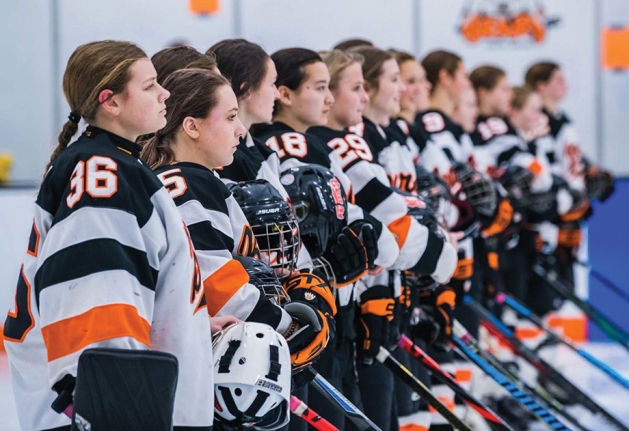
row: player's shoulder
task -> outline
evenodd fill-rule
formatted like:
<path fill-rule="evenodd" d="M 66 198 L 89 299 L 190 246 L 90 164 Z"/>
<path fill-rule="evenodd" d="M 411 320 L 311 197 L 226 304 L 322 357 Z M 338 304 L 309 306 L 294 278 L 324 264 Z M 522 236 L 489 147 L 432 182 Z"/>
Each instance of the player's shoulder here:
<path fill-rule="evenodd" d="M 155 169 L 155 173 L 177 205 L 180 206 L 190 201 L 198 201 L 206 208 L 225 207 L 225 201 L 231 194 L 223 182 L 217 177 L 213 171 L 201 165 L 190 162 L 180 162 L 175 164 L 162 166 Z"/>

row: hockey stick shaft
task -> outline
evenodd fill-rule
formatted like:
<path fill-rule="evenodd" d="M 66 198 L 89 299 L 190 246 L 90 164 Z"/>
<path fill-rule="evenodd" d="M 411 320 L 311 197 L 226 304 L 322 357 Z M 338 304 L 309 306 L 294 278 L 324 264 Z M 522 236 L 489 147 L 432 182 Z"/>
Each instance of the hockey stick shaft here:
<path fill-rule="evenodd" d="M 468 358 L 480 368 L 489 376 L 500 385 L 506 389 L 511 395 L 514 398 L 528 410 L 548 425 L 554 430 L 566 431 L 570 429 L 537 402 L 533 398 L 526 394 L 511 381 L 477 354 L 461 340 L 458 336 L 454 335 L 452 341 L 462 354 Z"/>
<path fill-rule="evenodd" d="M 418 379 L 405 367 L 401 364 L 384 348 L 381 347 L 376 359 L 388 368 L 398 377 L 412 389 L 450 423 L 456 429 L 462 431 L 471 431 L 473 430 L 460 419 L 450 410 Z"/>
<path fill-rule="evenodd" d="M 598 310 L 580 298 L 567 287 L 557 279 L 549 277 L 549 275 L 540 265 L 533 265 L 533 272 L 554 290 L 562 296 L 572 302 L 584 312 L 591 320 L 595 322 L 606 335 L 611 339 L 617 342 L 629 351 L 629 335 L 617 325 L 609 319 Z"/>
<path fill-rule="evenodd" d="M 629 389 L 629 381 L 608 365 L 601 361 L 582 349 L 577 347 L 569 341 L 552 330 L 548 326 L 542 319 L 514 298 L 504 293 L 500 293 L 496 295 L 496 302 L 505 304 L 524 317 L 529 320 L 547 333 L 553 339 L 568 347 L 596 367 L 605 373 L 611 378 L 626 389 Z"/>
<path fill-rule="evenodd" d="M 469 296 L 465 296 L 464 300 L 479 317 L 488 321 L 495 331 L 497 335 L 509 344 L 517 354 L 523 358 L 532 365 L 544 376 L 560 387 L 578 402 L 593 413 L 598 413 L 605 417 L 608 422 L 620 430 L 629 431 L 625 426 L 606 410 L 588 396 L 562 374 L 527 347 L 515 337 L 515 334 L 498 319 Z"/>
<path fill-rule="evenodd" d="M 593 431 L 583 426 L 571 413 L 570 415 L 565 406 L 551 396 L 544 388 L 539 386 L 535 387 L 529 386 L 511 371 L 503 366 L 496 358 L 489 353 L 482 350 L 476 341 L 458 321 L 454 321 L 454 330 L 458 337 L 477 355 L 483 360 L 505 376 L 521 390 L 544 408 L 555 412 L 559 414 L 577 428 L 583 431 Z"/>
<path fill-rule="evenodd" d="M 302 401 L 293 395 L 292 394 L 290 401 L 290 408 L 291 412 L 305 421 L 319 431 L 338 431 L 338 429 L 311 409 Z"/>
<path fill-rule="evenodd" d="M 406 335 L 402 335 L 398 343 L 399 346 L 429 369 L 434 377 L 444 384 L 451 388 L 468 406 L 476 411 L 486 420 L 492 423 L 494 429 L 503 431 L 514 430 L 497 415 L 470 394 L 458 384 L 451 374 L 444 371 L 437 362 L 430 357 L 419 347 L 414 344 Z"/>
<path fill-rule="evenodd" d="M 615 284 L 601 273 L 596 270 L 586 263 L 580 261 L 576 261 L 576 263 L 585 268 L 589 270 L 590 274 L 596 278 L 604 285 L 621 297 L 626 301 L 629 302 L 629 295 L 626 291 Z"/>
<path fill-rule="evenodd" d="M 309 373 L 314 379 L 309 383 L 327 399 L 342 410 L 347 418 L 351 420 L 358 428 L 364 431 L 370 430 L 375 431 L 381 431 L 381 429 L 375 424 L 361 411 L 344 396 L 331 384 L 311 367 L 307 367 L 305 371 Z"/>

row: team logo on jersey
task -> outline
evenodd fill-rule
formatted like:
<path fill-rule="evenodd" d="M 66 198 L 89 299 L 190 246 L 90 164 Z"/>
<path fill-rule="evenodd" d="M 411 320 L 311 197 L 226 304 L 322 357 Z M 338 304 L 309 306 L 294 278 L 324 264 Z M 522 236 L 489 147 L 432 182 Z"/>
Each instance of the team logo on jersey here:
<path fill-rule="evenodd" d="M 339 220 L 343 220 L 345 217 L 345 209 L 344 204 L 343 193 L 341 185 L 337 178 L 332 178 L 330 181 L 330 185 L 332 192 L 332 196 L 335 202 L 336 206 L 336 215 Z"/>
<path fill-rule="evenodd" d="M 539 44 L 545 40 L 549 29 L 560 22 L 559 17 L 548 17 L 541 0 L 512 0 L 508 1 L 494 0 L 468 0 L 464 7 L 459 31 L 464 38 L 470 42 L 475 43 L 482 41 L 491 42 L 519 42 Z"/>

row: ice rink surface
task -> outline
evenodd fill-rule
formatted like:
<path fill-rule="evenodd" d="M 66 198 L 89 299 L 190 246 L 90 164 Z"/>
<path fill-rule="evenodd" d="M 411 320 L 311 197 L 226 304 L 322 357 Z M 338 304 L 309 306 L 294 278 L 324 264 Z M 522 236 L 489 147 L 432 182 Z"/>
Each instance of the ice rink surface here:
<path fill-rule="evenodd" d="M 629 392 L 610 379 L 583 359 L 572 352 L 560 350 L 562 357 L 560 361 L 566 376 L 593 398 L 597 402 L 629 427 Z M 11 391 L 11 386 L 6 355 L 0 353 L 0 431 L 19 431 L 20 429 L 16 415 L 14 399 Z M 629 379 L 629 353 L 621 347 L 607 343 L 594 343 L 586 346 L 585 350 L 614 368 L 622 375 Z M 586 410 L 579 407 L 572 407 L 571 412 L 581 419 L 583 425 L 593 431 L 605 431 L 614 429 L 597 417 L 592 417 Z M 535 430 L 547 429 L 540 424 L 536 424 Z"/>

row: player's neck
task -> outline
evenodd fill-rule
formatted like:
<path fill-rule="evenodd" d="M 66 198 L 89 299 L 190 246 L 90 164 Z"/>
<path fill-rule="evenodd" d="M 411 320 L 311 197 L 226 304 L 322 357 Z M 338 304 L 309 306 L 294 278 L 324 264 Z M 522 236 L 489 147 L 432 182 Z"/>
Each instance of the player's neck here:
<path fill-rule="evenodd" d="M 556 100 L 548 97 L 543 97 L 543 105 L 545 109 L 553 115 L 559 114 L 558 113 L 560 109 L 559 102 L 559 101 Z"/>
<path fill-rule="evenodd" d="M 430 98 L 430 107 L 437 110 L 441 111 L 449 117 L 453 116 L 455 105 L 451 98 L 445 89 L 439 87 L 435 89 Z"/>
<path fill-rule="evenodd" d="M 297 132 L 304 134 L 312 125 L 304 123 L 292 115 L 288 112 L 281 111 L 273 117 L 273 122 L 281 122 L 287 125 Z"/>
<path fill-rule="evenodd" d="M 390 121 L 390 117 L 388 113 L 379 109 L 378 109 L 370 104 L 367 104 L 364 109 L 363 115 L 375 124 L 385 127 L 389 125 Z"/>
<path fill-rule="evenodd" d="M 111 133 L 126 139 L 130 141 L 135 142 L 140 135 L 131 131 L 127 130 L 123 127 L 117 122 L 105 117 L 101 117 L 97 116 L 90 124 L 91 125 L 107 131 Z"/>
<path fill-rule="evenodd" d="M 328 121 L 326 125 L 326 127 L 327 127 L 333 130 L 340 131 L 345 130 L 348 126 L 345 125 L 339 122 L 334 116 L 330 114 L 328 117 Z"/>
<path fill-rule="evenodd" d="M 413 110 L 403 110 L 399 112 L 399 117 L 406 121 L 408 124 L 412 124 L 415 122 L 415 118 L 417 113 Z"/>

